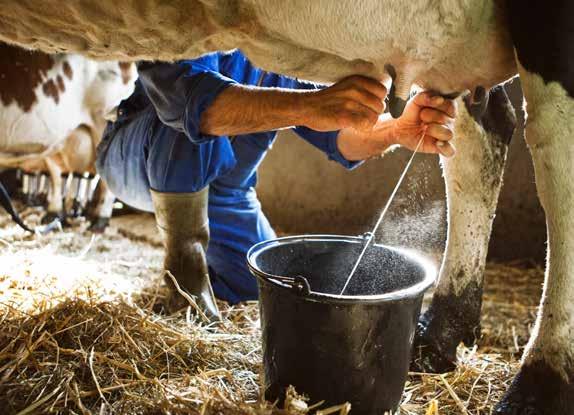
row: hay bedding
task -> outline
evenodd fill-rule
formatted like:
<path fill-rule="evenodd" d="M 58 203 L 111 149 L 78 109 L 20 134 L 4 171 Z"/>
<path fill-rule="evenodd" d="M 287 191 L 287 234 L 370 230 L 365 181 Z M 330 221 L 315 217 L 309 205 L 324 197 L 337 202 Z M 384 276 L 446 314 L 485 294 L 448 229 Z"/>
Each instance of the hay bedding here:
<path fill-rule="evenodd" d="M 161 280 L 161 251 L 156 241 L 122 228 L 121 218 L 101 237 L 92 238 L 81 225 L 73 229 L 33 238 L 18 231 L 5 216 L 0 216 L 0 414 L 69 413 L 84 414 L 286 414 L 315 413 L 312 402 L 307 403 L 293 392 L 284 409 L 260 400 L 260 348 L 257 304 L 251 303 L 236 307 L 223 306 L 224 322 L 213 326 L 205 325 L 188 310 L 177 315 L 167 316 L 159 312 L 164 296 Z M 459 347 L 459 362 L 454 372 L 442 375 L 410 373 L 401 408 L 401 414 L 487 414 L 504 392 L 517 368 L 517 359 L 527 339 L 541 289 L 542 269 L 521 264 L 490 264 L 486 273 L 487 285 L 484 302 L 483 335 L 478 348 Z M 347 413 L 348 407 L 331 408 L 332 413 Z M 37 220 L 36 212 L 29 212 L 27 221 Z"/>

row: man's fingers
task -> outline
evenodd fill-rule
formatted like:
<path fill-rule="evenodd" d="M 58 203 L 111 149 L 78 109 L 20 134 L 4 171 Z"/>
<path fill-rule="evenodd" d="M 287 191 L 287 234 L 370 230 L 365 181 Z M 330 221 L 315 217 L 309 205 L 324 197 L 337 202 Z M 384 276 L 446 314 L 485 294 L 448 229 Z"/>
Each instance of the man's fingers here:
<path fill-rule="evenodd" d="M 438 141 L 431 137 L 426 136 L 424 142 L 420 151 L 425 153 L 434 154 L 440 154 L 446 157 L 452 157 L 456 151 L 453 145 L 449 142 L 442 141 Z"/>
<path fill-rule="evenodd" d="M 438 124 L 442 124 L 452 126 L 454 123 L 454 119 L 450 117 L 445 113 L 432 108 L 427 107 L 422 109 L 420 113 L 420 117 L 423 122 L 427 124 L 435 123 Z"/>
<path fill-rule="evenodd" d="M 427 127 L 423 145 L 423 151 L 429 153 L 435 153 L 440 154 L 446 157 L 452 157 L 455 153 L 455 149 L 450 141 L 454 135 L 451 129 L 444 125 L 438 124 L 428 124 Z"/>
<path fill-rule="evenodd" d="M 359 87 L 367 91 L 376 96 L 381 100 L 384 100 L 386 97 L 388 92 L 385 86 L 380 82 L 374 79 L 363 76 L 358 75 L 354 75 L 344 79 L 341 83 L 346 82 L 350 83 Z"/>
<path fill-rule="evenodd" d="M 429 106 L 433 106 L 442 104 L 445 99 L 439 96 L 434 97 L 432 92 L 427 91 L 416 94 L 412 101 L 417 105 L 422 107 Z"/>
<path fill-rule="evenodd" d="M 441 141 L 448 141 L 453 138 L 454 134 L 452 130 L 449 126 L 435 123 L 430 123 L 432 124 L 427 124 L 426 135 L 434 138 Z"/>
<path fill-rule="evenodd" d="M 446 157 L 453 157 L 456 151 L 454 147 L 450 142 L 440 141 L 435 141 L 434 145 L 437 151 L 441 154 Z"/>
<path fill-rule="evenodd" d="M 383 113 L 385 108 L 385 103 L 375 95 L 366 90 L 359 87 L 354 87 L 344 91 L 345 96 L 363 105 L 367 106 L 379 114 Z"/>
<path fill-rule="evenodd" d="M 456 103 L 454 100 L 446 99 L 439 95 L 434 94 L 429 91 L 420 93 L 415 96 L 414 101 L 418 106 L 425 107 L 429 107 L 443 112 L 452 118 L 456 117 L 457 108 L 456 107 Z"/>
<path fill-rule="evenodd" d="M 457 108 L 456 101 L 452 100 L 445 100 L 442 104 L 435 108 L 447 114 L 450 118 L 455 118 L 457 113 Z"/>

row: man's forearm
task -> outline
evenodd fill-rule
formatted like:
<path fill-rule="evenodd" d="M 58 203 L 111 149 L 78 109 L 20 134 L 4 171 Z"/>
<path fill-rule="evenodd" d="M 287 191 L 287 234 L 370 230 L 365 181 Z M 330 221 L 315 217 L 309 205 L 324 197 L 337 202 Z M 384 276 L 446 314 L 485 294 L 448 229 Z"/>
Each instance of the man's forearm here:
<path fill-rule="evenodd" d="M 384 109 L 383 101 L 386 95 L 386 88 L 379 81 L 359 76 L 351 76 L 323 89 L 299 90 L 272 88 L 263 88 L 232 85 L 222 91 L 201 116 L 200 129 L 202 133 L 213 135 L 234 135 L 273 130 L 295 126 L 303 126 L 321 132 L 337 131 L 349 126 L 361 130 L 370 130 L 377 121 L 377 117 Z"/>
<path fill-rule="evenodd" d="M 226 88 L 205 111 L 201 117 L 200 128 L 202 133 L 212 135 L 235 135 L 276 130 L 304 124 L 304 111 L 302 97 L 308 92 L 275 88 L 250 87 L 239 85 L 233 85 Z"/>

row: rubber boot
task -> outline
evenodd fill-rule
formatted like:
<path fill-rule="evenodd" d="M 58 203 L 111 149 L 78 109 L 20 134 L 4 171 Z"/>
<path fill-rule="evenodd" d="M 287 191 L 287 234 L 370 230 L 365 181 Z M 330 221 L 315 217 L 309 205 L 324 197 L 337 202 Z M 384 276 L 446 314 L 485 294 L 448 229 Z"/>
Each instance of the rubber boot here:
<path fill-rule="evenodd" d="M 154 206 L 157 225 L 162 235 L 165 249 L 164 269 L 170 271 L 178 283 L 180 288 L 196 298 L 196 303 L 210 321 L 220 320 L 220 315 L 209 279 L 206 251 L 209 239 L 208 204 L 208 186 L 199 192 L 189 193 L 171 193 L 151 191 Z M 172 308 L 185 305 L 183 296 L 177 292 L 170 277 L 166 276 L 167 286 L 174 287 L 171 302 Z"/>

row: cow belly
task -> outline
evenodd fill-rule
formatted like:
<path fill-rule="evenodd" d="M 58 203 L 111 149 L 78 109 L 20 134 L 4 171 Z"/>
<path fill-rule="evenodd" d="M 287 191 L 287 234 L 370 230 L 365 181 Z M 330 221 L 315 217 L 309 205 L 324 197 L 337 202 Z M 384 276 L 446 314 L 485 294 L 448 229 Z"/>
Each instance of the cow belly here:
<path fill-rule="evenodd" d="M 138 2 L 132 2 L 118 10 L 110 0 L 94 1 L 89 4 L 47 0 L 41 13 L 33 0 L 7 0 L 0 11 L 0 39 L 47 51 L 62 50 L 80 52 L 92 56 L 122 59 L 165 59 L 190 58 L 208 51 L 240 47 L 258 66 L 277 72 L 317 81 L 332 81 L 354 73 L 381 76 L 386 63 L 392 63 L 410 81 L 444 92 L 459 91 L 479 85 L 487 87 L 507 79 L 515 73 L 512 46 L 507 33 L 503 11 L 497 5 L 499 0 L 414 0 L 407 2 L 388 0 L 313 0 L 239 0 L 235 1 L 193 0 L 166 2 L 151 0 L 142 8 Z"/>
<path fill-rule="evenodd" d="M 27 115 L 22 115 L 13 119 L 0 119 L 0 152 L 5 153 L 22 154 L 41 153 L 52 147 L 67 136 L 65 133 L 68 129 L 64 129 L 64 131 L 54 131 L 60 128 L 51 129 L 44 123 L 35 117 Z"/>
<path fill-rule="evenodd" d="M 376 76 L 381 77 L 386 64 L 392 64 L 399 73 L 409 72 L 413 81 L 425 87 L 443 92 L 460 91 L 479 85 L 490 87 L 503 81 L 516 73 L 512 44 L 505 23 L 504 13 L 495 0 L 476 1 L 418 0 L 403 2 L 399 5 L 393 0 L 362 0 L 359 5 L 355 0 L 342 1 L 322 0 L 309 1 L 305 0 L 277 0 L 269 1 L 247 0 L 253 8 L 256 20 L 270 40 L 278 44 L 286 43 L 315 52 L 319 61 L 324 53 L 348 62 L 355 62 L 357 72 L 362 72 L 364 61 L 373 64 L 372 70 Z M 292 72 L 318 80 L 329 75 L 330 68 L 317 64 L 316 73 L 303 73 L 309 60 L 307 55 L 298 56 L 295 47 L 292 54 L 277 64 L 277 70 Z M 267 58 L 257 56 L 257 49 L 251 56 L 265 65 Z M 342 76 L 335 71 L 332 81 Z"/>
<path fill-rule="evenodd" d="M 49 97 L 42 95 L 41 87 L 38 87 L 37 96 L 37 102 L 28 112 L 24 111 L 14 103 L 7 106 L 0 107 L 0 152 L 7 153 L 40 153 L 52 148 L 62 141 L 77 127 L 82 124 L 92 125 L 91 117 L 83 108 L 80 95 L 76 96 L 75 91 L 60 96 L 57 104 Z"/>
<path fill-rule="evenodd" d="M 58 144 L 62 142 L 78 124 L 74 117 L 70 120 L 66 120 L 64 114 L 55 112 L 52 116 L 48 117 L 34 113 L 25 114 L 17 110 L 12 111 L 8 110 L 3 110 L 0 116 L 0 152 L 4 153 L 19 154 L 25 154 L 42 153 L 56 148 Z M 18 113 L 13 117 L 10 116 L 12 112 Z"/>

